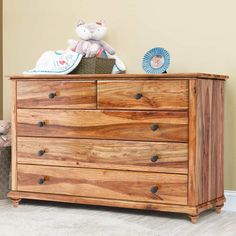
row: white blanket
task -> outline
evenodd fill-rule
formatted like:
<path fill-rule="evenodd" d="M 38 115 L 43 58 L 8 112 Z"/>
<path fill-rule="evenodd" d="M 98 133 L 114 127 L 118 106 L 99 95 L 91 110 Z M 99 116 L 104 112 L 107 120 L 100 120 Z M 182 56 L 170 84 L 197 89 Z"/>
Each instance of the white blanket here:
<path fill-rule="evenodd" d="M 83 55 L 77 53 L 70 50 L 66 50 L 64 51 L 48 51 L 42 54 L 40 58 L 38 60 L 35 68 L 31 70 L 23 72 L 25 73 L 23 74 L 68 74 L 74 70 L 79 64 L 83 56 Z"/>
<path fill-rule="evenodd" d="M 38 60 L 34 69 L 30 70 L 24 72 L 24 74 L 68 74 L 72 72 L 79 64 L 83 56 L 83 55 L 68 49 L 69 50 L 61 51 L 48 51 L 42 54 L 41 56 Z M 114 74 L 123 73 L 125 72 L 126 68 L 123 62 L 115 55 L 110 55 L 107 53 L 105 53 L 105 57 L 108 58 L 113 58 L 116 60 L 113 69 L 112 73 Z"/>

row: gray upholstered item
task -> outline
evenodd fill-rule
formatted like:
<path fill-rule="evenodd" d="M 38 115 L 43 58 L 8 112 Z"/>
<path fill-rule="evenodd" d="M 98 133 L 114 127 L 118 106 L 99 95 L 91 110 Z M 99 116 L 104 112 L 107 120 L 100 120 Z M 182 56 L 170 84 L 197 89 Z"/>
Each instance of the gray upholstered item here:
<path fill-rule="evenodd" d="M 8 193 L 10 186 L 10 173 L 11 155 L 11 147 L 0 147 L 0 199 L 3 199 L 7 197 L 7 193 Z"/>

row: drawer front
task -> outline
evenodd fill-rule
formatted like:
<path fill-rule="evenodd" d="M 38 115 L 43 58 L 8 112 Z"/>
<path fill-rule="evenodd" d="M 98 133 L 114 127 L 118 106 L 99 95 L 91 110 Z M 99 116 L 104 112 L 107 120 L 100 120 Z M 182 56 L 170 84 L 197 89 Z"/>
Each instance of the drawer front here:
<path fill-rule="evenodd" d="M 17 137 L 17 157 L 18 163 L 63 166 L 71 166 L 96 168 L 128 170 L 157 172 L 178 173 L 187 174 L 188 152 L 188 143 L 167 143 L 124 141 L 99 140 L 73 139 L 40 138 L 26 137 Z"/>
<path fill-rule="evenodd" d="M 101 109 L 120 109 L 153 110 L 184 110 L 188 109 L 188 81 L 184 80 L 178 80 L 173 81 L 164 80 L 166 81 L 157 80 L 155 81 L 120 81 L 106 82 L 98 81 L 98 107 Z"/>
<path fill-rule="evenodd" d="M 95 82 L 74 82 L 52 81 L 17 81 L 17 108 L 55 108 L 86 109 L 96 109 L 96 86 Z"/>
<path fill-rule="evenodd" d="M 115 139 L 130 140 L 170 141 L 183 142 L 188 142 L 188 112 L 154 112 L 137 111 L 133 112 L 119 111 L 97 111 L 57 110 L 17 109 L 17 132 L 18 136 L 33 136 L 56 137 L 81 138 Z"/>
<path fill-rule="evenodd" d="M 18 165 L 18 191 L 23 191 L 47 193 L 73 195 L 80 196 L 127 200 L 135 201 L 158 202 L 162 203 L 187 204 L 187 175 L 163 174 L 156 173 L 138 172 L 124 171 L 108 170 L 81 168 L 55 167 L 28 165 Z"/>

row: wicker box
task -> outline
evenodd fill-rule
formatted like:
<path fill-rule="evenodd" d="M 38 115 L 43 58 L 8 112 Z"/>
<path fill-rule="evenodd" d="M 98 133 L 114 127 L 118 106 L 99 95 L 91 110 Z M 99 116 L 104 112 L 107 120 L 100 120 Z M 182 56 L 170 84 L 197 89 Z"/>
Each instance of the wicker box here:
<path fill-rule="evenodd" d="M 1 147 L 0 150 L 0 199 L 8 198 L 7 197 L 7 193 L 9 192 L 10 186 L 10 175 L 11 157 L 11 147 Z"/>
<path fill-rule="evenodd" d="M 91 57 L 93 58 L 83 58 L 77 68 L 73 71 L 72 70 L 72 74 L 111 74 L 114 66 L 115 64 L 115 59 L 101 58 L 95 57 Z"/>

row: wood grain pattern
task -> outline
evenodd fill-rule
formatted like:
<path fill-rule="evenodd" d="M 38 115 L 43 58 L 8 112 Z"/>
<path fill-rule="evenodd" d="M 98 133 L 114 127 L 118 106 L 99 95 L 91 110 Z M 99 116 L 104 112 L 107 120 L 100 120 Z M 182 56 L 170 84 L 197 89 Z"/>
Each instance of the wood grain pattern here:
<path fill-rule="evenodd" d="M 17 208 L 18 207 L 20 202 L 22 202 L 20 201 L 23 199 L 19 198 L 14 199 L 16 198 L 11 198 L 11 199 L 13 206 L 13 207 Z"/>
<path fill-rule="evenodd" d="M 116 207 L 139 209 L 157 211 L 161 211 L 174 212 L 183 213 L 192 215 L 199 214 L 204 211 L 213 208 L 218 205 L 222 205 L 225 199 L 223 198 L 216 199 L 204 204 L 195 207 L 193 206 L 182 205 L 174 204 L 152 203 L 148 202 L 126 201 L 127 200 L 110 199 L 96 198 L 86 197 L 74 196 L 58 194 L 48 194 L 42 193 L 26 192 L 12 191 L 8 193 L 8 197 L 12 199 L 30 199 L 50 201 L 75 203 L 82 204 L 96 205 Z"/>
<path fill-rule="evenodd" d="M 219 207 L 217 206 L 223 207 L 224 205 L 225 200 L 226 200 L 224 196 L 221 197 L 213 200 L 211 200 L 205 203 L 198 205 L 197 206 L 197 212 L 195 213 L 199 214 L 209 209 Z"/>
<path fill-rule="evenodd" d="M 84 167 L 95 168 L 115 169 L 141 171 L 160 172 L 187 174 L 188 154 L 188 143 L 167 143 L 123 141 L 100 140 L 78 139 L 37 138 L 29 137 L 17 137 L 17 153 L 18 163 L 46 165 Z M 150 161 L 151 157 L 156 155 L 158 156 L 158 160 L 155 162 Z M 38 156 L 38 150 L 45 150 L 44 156 Z"/>
<path fill-rule="evenodd" d="M 57 167 L 53 167 L 29 165 L 20 165 L 18 167 L 18 187 L 19 191 L 39 192 L 43 193 L 60 194 L 104 198 L 139 201 L 171 203 L 186 205 L 187 201 L 187 175 L 166 174 L 141 172 L 119 171 L 111 170 L 80 168 Z M 151 193 L 150 188 L 154 186 L 158 187 L 157 193 Z M 42 184 L 38 184 L 38 180 L 43 177 L 47 180 Z"/>
<path fill-rule="evenodd" d="M 96 109 L 96 86 L 95 82 L 88 82 L 54 81 L 18 81 L 17 86 L 17 108 L 47 108 L 84 109 Z M 52 100 L 48 97 L 50 93 L 56 93 L 56 95 Z"/>
<path fill-rule="evenodd" d="M 218 213 L 224 205 L 223 166 L 223 143 L 224 81 L 229 77 L 219 75 L 196 73 L 191 74 L 129 75 L 63 75 L 59 76 L 37 75 L 26 75 L 12 76 L 13 88 L 12 120 L 13 124 L 13 190 L 8 195 L 16 205 L 20 200 L 25 198 L 133 208 L 187 213 L 194 223 L 200 213 L 213 207 Z M 56 92 L 57 96 L 48 102 L 48 96 L 49 92 Z M 150 158 L 156 154 L 159 158 L 156 162 L 151 162 Z M 142 93 L 141 99 L 133 99 L 136 93 Z M 39 149 L 46 150 L 41 157 L 37 156 Z M 156 194 L 151 192 L 151 187 L 158 187 Z M 151 130 L 154 124 L 159 125 L 156 131 Z M 43 121 L 43 127 L 38 127 L 38 121 Z M 39 178 L 43 178 L 42 185 L 38 183 Z"/>
<path fill-rule="evenodd" d="M 211 182 L 212 186 L 216 186 L 216 188 L 211 190 L 212 191 L 217 191 L 211 196 L 215 196 L 218 198 L 224 196 L 224 82 L 218 81 L 214 81 L 213 84 L 213 91 L 214 91 L 212 100 L 213 104 L 212 113 L 214 117 L 212 119 L 212 154 L 211 166 L 215 166 L 214 171 L 212 169 L 212 177 Z"/>
<path fill-rule="evenodd" d="M 16 141 L 17 131 L 16 127 L 17 121 L 17 105 L 16 101 L 17 85 L 17 81 L 12 81 L 12 90 L 11 99 L 12 97 L 11 106 L 11 115 L 12 113 L 11 120 L 11 135 L 12 133 L 11 140 L 11 146 L 12 144 L 11 151 L 11 165 L 12 183 L 12 190 L 17 190 L 17 139 Z"/>
<path fill-rule="evenodd" d="M 220 205 L 222 206 L 216 206 L 215 209 L 216 213 L 219 214 L 220 214 L 222 209 L 224 205 Z"/>
<path fill-rule="evenodd" d="M 17 75 L 10 75 L 9 77 L 12 79 L 16 79 L 20 80 L 21 79 L 26 80 L 31 79 L 42 80 L 46 79 L 47 80 L 66 80 L 70 79 L 74 80 L 75 79 L 82 80 L 89 79 L 94 80 L 92 79 L 107 80 L 112 80 L 117 78 L 126 80 L 129 79 L 136 79 L 134 80 L 143 79 L 153 79 L 151 78 L 162 79 L 168 78 L 175 79 L 190 79 L 195 78 L 193 79 L 199 78 L 203 79 L 224 80 L 228 79 L 229 77 L 225 75 L 210 74 L 204 73 L 167 73 L 165 74 L 88 74 L 80 75 L 76 74 L 62 75 L 22 75 L 23 74 Z"/>
<path fill-rule="evenodd" d="M 195 162 L 194 167 L 190 168 L 188 172 L 191 172 L 192 179 L 191 183 L 194 179 L 195 183 L 189 189 L 189 200 L 188 204 L 195 205 L 201 204 L 220 197 L 224 196 L 223 175 L 223 121 L 224 85 L 222 81 L 201 80 L 197 80 L 196 85 L 196 96 L 195 101 L 197 117 L 196 118 L 196 156 L 193 155 L 189 156 L 189 163 Z"/>
<path fill-rule="evenodd" d="M 188 142 L 188 112 L 178 112 L 130 111 L 96 111 L 88 110 L 84 111 L 74 110 L 39 110 L 35 109 L 31 110 L 25 109 L 18 109 L 18 122 L 17 127 L 19 136 L 33 136 L 56 137 L 81 138 L 115 139 L 130 140 L 159 141 Z M 151 124 L 158 124 L 159 128 L 155 131 L 151 130 Z M 40 121 L 45 121 L 46 125 L 41 128 L 36 125 Z"/>
<path fill-rule="evenodd" d="M 197 221 L 199 217 L 199 215 L 189 215 L 189 217 L 192 223 L 195 224 Z"/>
<path fill-rule="evenodd" d="M 98 109 L 126 109 L 149 110 L 188 110 L 188 81 L 180 80 L 160 80 L 158 81 L 118 81 L 108 82 L 98 81 Z M 141 93 L 142 97 L 138 99 L 134 96 Z"/>
<path fill-rule="evenodd" d="M 189 169 L 188 174 L 189 172 L 188 179 L 188 204 L 192 206 L 195 206 L 197 201 L 196 200 L 197 196 L 196 195 L 197 190 L 196 181 L 197 173 L 199 172 L 196 168 L 196 120 L 197 112 L 196 108 L 197 104 L 196 91 L 196 80 L 190 80 L 189 83 L 189 160 L 188 167 Z"/>

